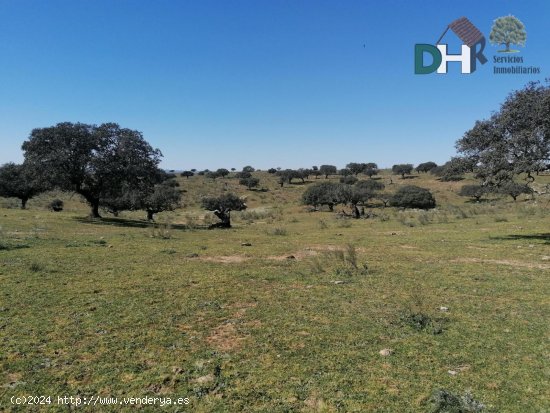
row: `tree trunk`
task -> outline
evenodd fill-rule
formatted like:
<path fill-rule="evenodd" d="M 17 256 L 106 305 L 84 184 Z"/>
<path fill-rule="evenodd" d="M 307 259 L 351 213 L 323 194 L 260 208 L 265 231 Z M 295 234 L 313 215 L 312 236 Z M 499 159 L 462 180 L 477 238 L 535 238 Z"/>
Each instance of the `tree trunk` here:
<path fill-rule="evenodd" d="M 147 220 L 150 221 L 154 221 L 154 211 L 150 210 L 145 211 L 147 212 Z"/>
<path fill-rule="evenodd" d="M 90 201 L 91 207 L 90 217 L 95 218 L 101 218 L 101 216 L 99 213 L 99 200 L 95 200 L 91 202 Z"/>
<path fill-rule="evenodd" d="M 510 42 L 506 42 L 506 47 L 505 51 L 507 52 L 510 51 Z"/>
<path fill-rule="evenodd" d="M 221 223 L 215 224 L 211 227 L 226 228 L 231 228 L 230 217 L 230 211 L 228 210 L 217 210 L 213 213 L 220 219 Z"/>
<path fill-rule="evenodd" d="M 353 205 L 353 209 L 354 217 L 355 219 L 359 219 L 360 217 L 360 212 L 357 206 L 358 205 Z"/>
<path fill-rule="evenodd" d="M 28 200 L 28 198 L 21 198 L 21 209 L 26 209 L 26 205 Z"/>

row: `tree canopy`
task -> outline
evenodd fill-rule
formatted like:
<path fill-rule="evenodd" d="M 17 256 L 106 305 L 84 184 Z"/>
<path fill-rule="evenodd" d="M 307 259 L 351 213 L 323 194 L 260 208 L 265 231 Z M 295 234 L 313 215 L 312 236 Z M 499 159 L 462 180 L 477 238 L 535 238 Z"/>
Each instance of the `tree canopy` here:
<path fill-rule="evenodd" d="M 12 163 L 8 163 L 0 166 L 0 196 L 5 197 L 11 197 L 18 198 L 21 202 L 21 208 L 25 210 L 27 201 L 39 193 L 41 189 L 38 183 L 34 178 L 31 170 L 26 164 L 20 165 Z"/>
<path fill-rule="evenodd" d="M 495 113 L 488 119 L 476 122 L 473 128 L 466 132 L 456 145 L 459 154 L 472 165 L 475 176 L 481 180 L 484 185 L 500 186 L 504 182 L 512 181 L 515 175 L 525 173 L 529 181 L 535 180 L 533 174 L 543 170 L 550 159 L 550 87 L 536 82 L 531 82 L 521 89 L 513 92 L 509 95 L 501 106 L 499 111 Z"/>
<path fill-rule="evenodd" d="M 238 211 L 245 210 L 247 207 L 244 201 L 236 195 L 232 193 L 228 193 L 217 197 L 207 197 L 203 198 L 201 203 L 203 208 L 214 213 L 220 220 L 220 223 L 214 225 L 211 227 L 229 228 L 231 227 L 230 216 L 230 211 Z"/>
<path fill-rule="evenodd" d="M 80 194 L 90 204 L 92 217 L 99 217 L 99 207 L 102 199 L 108 198 L 112 199 L 124 193 L 139 191 L 149 188 L 159 181 L 160 171 L 158 167 L 162 154 L 158 149 L 153 149 L 145 140 L 139 131 L 123 128 L 114 123 L 105 123 L 100 126 L 66 122 L 50 127 L 34 129 L 22 147 L 25 157 L 25 162 L 32 168 L 41 171 L 41 178 L 44 184 Z"/>
<path fill-rule="evenodd" d="M 411 164 L 396 164 L 398 165 L 393 165 L 392 170 L 393 173 L 396 174 L 401 175 L 403 179 L 404 178 L 406 174 L 410 174 L 411 173 L 413 169 L 413 165 Z"/>

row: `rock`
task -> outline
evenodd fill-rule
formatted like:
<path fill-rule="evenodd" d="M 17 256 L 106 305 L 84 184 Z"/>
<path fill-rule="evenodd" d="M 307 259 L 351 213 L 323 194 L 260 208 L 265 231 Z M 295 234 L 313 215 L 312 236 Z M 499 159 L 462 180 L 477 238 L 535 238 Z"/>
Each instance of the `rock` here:
<path fill-rule="evenodd" d="M 331 281 L 333 284 L 338 285 L 344 284 L 348 282 L 341 280 L 334 280 L 336 281 Z"/>
<path fill-rule="evenodd" d="M 443 312 L 447 312 L 449 310 L 448 307 L 446 307 L 442 306 L 438 309 Z"/>
<path fill-rule="evenodd" d="M 391 235 L 397 235 L 397 233 L 396 232 L 392 232 Z"/>
<path fill-rule="evenodd" d="M 542 260 L 545 261 L 546 261 L 550 260 L 550 256 L 542 256 Z"/>
<path fill-rule="evenodd" d="M 386 348 L 381 350 L 380 349 L 379 354 L 382 356 L 387 357 L 385 356 L 390 356 L 393 352 L 393 350 L 391 349 Z"/>
<path fill-rule="evenodd" d="M 195 253 L 190 253 L 189 255 L 188 253 L 186 257 L 189 258 L 195 258 L 199 256 L 199 254 Z"/>
<path fill-rule="evenodd" d="M 448 370 L 448 373 L 453 376 L 458 374 L 457 373 L 457 372 L 453 370 Z"/>
<path fill-rule="evenodd" d="M 530 248 L 534 248 L 534 244 L 529 244 L 528 247 Z"/>
<path fill-rule="evenodd" d="M 293 255 L 290 255 L 285 258 L 291 260 L 293 260 L 297 258 Z"/>
<path fill-rule="evenodd" d="M 243 242 L 245 243 L 241 243 L 241 246 L 252 246 L 252 244 L 248 242 Z"/>

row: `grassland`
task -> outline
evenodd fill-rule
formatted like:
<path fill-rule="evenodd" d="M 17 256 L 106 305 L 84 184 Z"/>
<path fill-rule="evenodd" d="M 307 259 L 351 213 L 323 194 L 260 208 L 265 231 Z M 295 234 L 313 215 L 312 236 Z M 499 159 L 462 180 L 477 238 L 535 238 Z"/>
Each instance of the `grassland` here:
<path fill-rule="evenodd" d="M 77 198 L 64 195 L 66 210 L 55 214 L 44 207 L 52 194 L 29 201 L 29 210 L 18 210 L 6 199 L 0 211 L 0 411 L 68 411 L 66 406 L 33 407 L 12 405 L 9 401 L 12 395 L 123 396 L 189 397 L 189 407 L 141 407 L 140 411 L 249 412 L 430 412 L 430 395 L 438 388 L 461 394 L 468 390 L 492 412 L 550 412 L 550 356 L 548 323 L 550 314 L 550 208 L 544 199 L 493 199 L 475 204 L 455 194 L 464 182 L 443 183 L 426 174 L 405 181 L 394 176 L 392 188 L 408 182 L 432 189 L 439 205 L 436 211 L 399 211 L 374 205 L 375 218 L 357 220 L 340 218 L 329 211 L 307 212 L 298 200 L 307 183 L 279 188 L 273 176 L 258 173 L 267 192 L 247 191 L 233 179 L 179 178 L 186 205 L 180 210 L 160 214 L 155 225 L 145 222 L 143 213 L 129 213 L 99 221 L 86 219 L 87 209 Z M 246 196 L 249 210 L 233 214 L 234 228 L 227 230 L 203 230 L 213 218 L 199 208 L 199 197 L 229 189 Z M 134 411 L 137 407 L 79 407 L 79 411 Z M 382 348 L 391 350 L 387 357 L 380 354 Z M 549 182 L 549 177 L 539 177 L 536 182 Z"/>

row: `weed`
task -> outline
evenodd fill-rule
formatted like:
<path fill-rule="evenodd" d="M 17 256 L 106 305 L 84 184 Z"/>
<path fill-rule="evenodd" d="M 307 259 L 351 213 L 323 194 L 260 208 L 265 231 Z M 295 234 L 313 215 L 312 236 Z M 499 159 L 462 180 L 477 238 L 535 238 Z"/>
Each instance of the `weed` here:
<path fill-rule="evenodd" d="M 30 271 L 35 272 L 40 272 L 44 270 L 44 266 L 42 264 L 35 262 L 33 262 L 29 267 Z"/>
<path fill-rule="evenodd" d="M 283 236 L 289 235 L 286 229 L 281 227 L 276 227 L 274 228 L 273 228 L 268 231 L 268 235 Z"/>
<path fill-rule="evenodd" d="M 484 404 L 474 399 L 471 393 L 467 392 L 462 395 L 458 395 L 444 389 L 438 389 L 433 394 L 431 400 L 433 408 L 432 408 L 431 413 L 476 413 L 483 412 L 485 408 Z"/>

